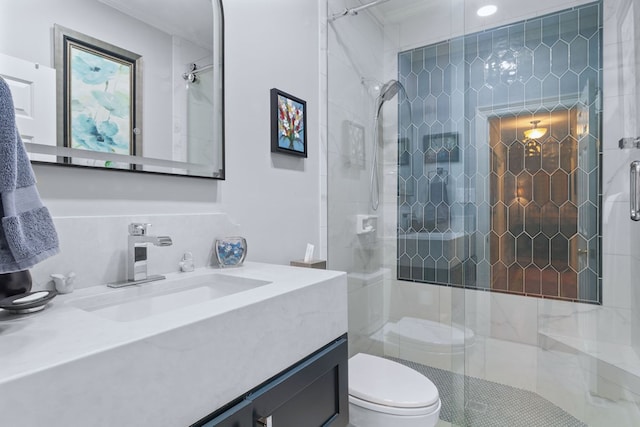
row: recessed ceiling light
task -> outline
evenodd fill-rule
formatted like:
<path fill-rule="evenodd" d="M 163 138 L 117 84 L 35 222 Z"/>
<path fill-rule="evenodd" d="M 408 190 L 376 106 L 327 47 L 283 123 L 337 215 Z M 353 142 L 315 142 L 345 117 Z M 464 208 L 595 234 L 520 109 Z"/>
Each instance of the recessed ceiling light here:
<path fill-rule="evenodd" d="M 477 15 L 481 17 L 484 17 L 489 16 L 497 12 L 497 6 L 493 5 L 487 5 L 480 7 L 477 11 Z"/>

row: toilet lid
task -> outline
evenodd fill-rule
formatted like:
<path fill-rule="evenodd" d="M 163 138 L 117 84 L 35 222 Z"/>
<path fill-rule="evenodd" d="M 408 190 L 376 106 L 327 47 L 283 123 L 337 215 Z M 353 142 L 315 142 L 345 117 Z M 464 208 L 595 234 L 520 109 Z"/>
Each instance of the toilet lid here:
<path fill-rule="evenodd" d="M 393 361 L 362 353 L 359 353 L 349 359 L 349 394 L 363 400 L 382 405 L 401 408 L 414 408 L 434 405 L 439 399 L 438 391 L 434 384 L 426 377 L 413 369 Z"/>

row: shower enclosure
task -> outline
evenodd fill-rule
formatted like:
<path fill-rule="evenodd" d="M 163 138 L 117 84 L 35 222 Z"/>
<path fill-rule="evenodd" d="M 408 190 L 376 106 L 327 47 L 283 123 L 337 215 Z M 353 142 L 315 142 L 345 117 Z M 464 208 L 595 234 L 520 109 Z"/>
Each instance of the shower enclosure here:
<path fill-rule="evenodd" d="M 443 398 L 442 425 L 574 425 L 631 426 L 640 424 L 640 293 L 633 284 L 640 265 L 633 247 L 640 234 L 640 224 L 630 221 L 630 162 L 640 159 L 637 139 L 640 135 L 640 72 L 639 0 L 566 1 L 548 0 L 543 2 L 455 0 L 443 2 L 419 0 L 327 0 L 328 267 L 348 272 L 350 353 L 369 352 L 405 363 L 433 378 Z M 491 2 L 498 7 L 496 13 L 483 17 L 480 8 Z"/>
<path fill-rule="evenodd" d="M 217 161 L 215 147 L 212 135 L 215 135 L 214 131 L 216 124 L 211 118 L 215 116 L 215 107 L 213 98 L 215 79 L 213 65 L 207 65 L 199 67 L 194 63 L 188 68 L 192 68 L 184 76 L 187 83 L 187 162 L 196 163 L 217 164 L 212 162 Z"/>

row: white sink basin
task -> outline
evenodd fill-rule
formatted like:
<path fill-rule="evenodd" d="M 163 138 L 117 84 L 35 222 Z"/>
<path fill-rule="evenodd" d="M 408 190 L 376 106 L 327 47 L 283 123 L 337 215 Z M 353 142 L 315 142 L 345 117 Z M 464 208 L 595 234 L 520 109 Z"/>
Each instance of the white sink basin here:
<path fill-rule="evenodd" d="M 152 282 L 111 290 L 101 294 L 83 297 L 70 301 L 69 305 L 111 320 L 122 322 L 133 321 L 168 312 L 177 309 L 234 294 L 266 285 L 272 282 L 225 275 L 217 273 L 194 276 L 177 279 Z"/>

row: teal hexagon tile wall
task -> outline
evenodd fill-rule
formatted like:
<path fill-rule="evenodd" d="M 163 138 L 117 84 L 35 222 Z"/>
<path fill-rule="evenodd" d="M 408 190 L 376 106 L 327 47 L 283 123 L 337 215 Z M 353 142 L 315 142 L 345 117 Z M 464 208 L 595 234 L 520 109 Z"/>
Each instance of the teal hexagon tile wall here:
<path fill-rule="evenodd" d="M 399 81 L 405 86 L 407 98 L 399 100 L 398 188 L 398 244 L 397 269 L 398 279 L 594 303 L 601 303 L 600 160 L 600 108 L 602 73 L 602 2 L 597 2 L 402 52 L 398 56 Z M 544 136 L 524 136 L 532 127 L 545 128 Z M 479 277 L 489 277 L 488 283 L 481 283 Z"/>

